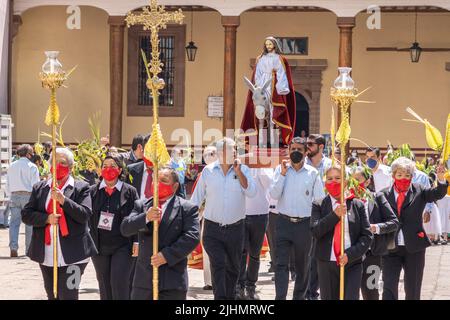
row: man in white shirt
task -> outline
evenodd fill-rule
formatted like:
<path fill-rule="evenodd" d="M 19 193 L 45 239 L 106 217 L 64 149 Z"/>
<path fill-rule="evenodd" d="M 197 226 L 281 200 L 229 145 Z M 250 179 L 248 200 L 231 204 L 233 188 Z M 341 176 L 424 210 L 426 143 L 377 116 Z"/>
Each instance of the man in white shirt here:
<path fill-rule="evenodd" d="M 251 168 L 250 173 L 255 182 L 256 190 L 256 196 L 252 198 L 246 198 L 245 204 L 246 208 L 244 249 L 242 257 L 238 289 L 238 299 L 259 300 L 259 296 L 255 293 L 260 263 L 260 255 L 263 244 L 268 221 L 269 203 L 269 197 L 268 193 L 273 177 L 273 169 L 269 168 Z"/>
<path fill-rule="evenodd" d="M 18 147 L 17 154 L 20 158 L 16 161 L 12 163 L 7 172 L 7 179 L 6 192 L 10 199 L 9 206 L 11 213 L 9 233 L 10 242 L 9 244 L 11 257 L 18 257 L 18 248 L 19 250 L 18 240 L 21 223 L 21 212 L 22 210 L 29 200 L 33 185 L 40 181 L 39 172 L 37 166 L 30 161 L 30 160 L 33 155 L 33 149 L 29 144 L 25 144 Z M 26 251 L 27 252 L 30 244 L 33 226 L 25 225 Z"/>
<path fill-rule="evenodd" d="M 384 189 L 389 188 L 392 186 L 393 181 L 392 177 L 391 170 L 387 165 L 382 164 L 381 154 L 379 148 L 375 148 L 369 147 L 366 151 L 366 163 L 368 167 L 372 170 L 375 188 L 375 191 L 378 192 Z"/>
<path fill-rule="evenodd" d="M 276 300 L 285 300 L 287 295 L 289 278 L 289 272 L 288 268 L 290 251 L 293 247 L 295 251 L 295 266 L 296 278 L 293 296 L 294 300 L 305 300 L 310 270 L 310 259 L 311 235 L 309 226 L 312 206 L 312 202 L 325 196 L 323 185 L 318 170 L 305 163 L 306 146 L 299 137 L 294 137 L 289 146 L 290 161 L 285 160 L 276 168 L 274 178 L 270 190 L 270 196 L 278 201 L 277 206 L 279 213 L 277 221 L 277 239 L 276 248 L 277 252 L 275 277 L 276 295 Z"/>
<path fill-rule="evenodd" d="M 216 300 L 221 299 L 232 300 L 236 299 L 236 287 L 239 275 L 244 242 L 245 227 L 244 223 L 245 215 L 245 197 L 254 197 L 256 193 L 255 183 L 249 172 L 249 167 L 240 164 L 240 159 L 236 159 L 235 142 L 228 138 L 223 138 L 216 143 L 218 160 L 204 168 L 192 196 L 191 200 L 195 205 L 200 206 L 206 200 L 203 216 L 204 222 L 203 245 L 210 259 L 214 296 Z"/>
<path fill-rule="evenodd" d="M 306 146 L 307 144 L 307 154 L 306 163 L 312 166 L 318 170 L 321 181 L 324 181 L 324 175 L 327 169 L 331 167 L 332 163 L 332 160 L 323 154 L 326 142 L 324 137 L 319 134 L 310 134 L 307 139 Z M 313 256 L 311 259 L 310 275 L 309 284 L 308 290 L 306 294 L 306 299 L 311 300 L 318 300 L 319 296 L 319 285 L 317 267 L 317 262 Z"/>

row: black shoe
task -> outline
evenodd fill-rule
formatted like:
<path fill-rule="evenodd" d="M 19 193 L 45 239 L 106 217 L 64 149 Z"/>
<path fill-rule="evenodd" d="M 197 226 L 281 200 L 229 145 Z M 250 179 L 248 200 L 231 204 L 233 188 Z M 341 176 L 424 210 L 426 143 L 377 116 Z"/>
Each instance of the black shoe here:
<path fill-rule="evenodd" d="M 447 245 L 448 244 L 448 240 L 441 240 L 441 245 Z"/>
<path fill-rule="evenodd" d="M 250 300 L 260 300 L 260 298 L 258 294 L 256 294 L 255 289 L 254 287 L 250 288 L 247 288 L 247 299 Z"/>
<path fill-rule="evenodd" d="M 291 281 L 295 281 L 296 279 L 296 273 L 295 272 L 291 272 Z"/>
<path fill-rule="evenodd" d="M 10 253 L 10 257 L 12 258 L 16 258 L 18 257 L 18 253 L 17 250 L 11 250 Z"/>
<path fill-rule="evenodd" d="M 0 224 L 0 229 L 6 229 L 6 226 L 4 224 Z"/>
<path fill-rule="evenodd" d="M 205 285 L 203 288 L 203 290 L 209 290 L 207 291 L 213 290 L 212 286 L 208 285 Z"/>
<path fill-rule="evenodd" d="M 275 276 L 272 276 L 271 280 L 274 281 L 275 281 Z"/>
<path fill-rule="evenodd" d="M 236 291 L 236 300 L 247 300 L 247 297 L 245 293 L 245 288 L 238 286 L 237 290 Z"/>

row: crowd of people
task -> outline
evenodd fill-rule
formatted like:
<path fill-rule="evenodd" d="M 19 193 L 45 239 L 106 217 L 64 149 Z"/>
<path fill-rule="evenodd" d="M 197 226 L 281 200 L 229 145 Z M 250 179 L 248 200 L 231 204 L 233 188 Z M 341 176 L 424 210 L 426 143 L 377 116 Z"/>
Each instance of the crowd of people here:
<path fill-rule="evenodd" d="M 294 137 L 288 147 L 289 157 L 274 168 L 250 168 L 242 163 L 232 139 L 224 138 L 205 148 L 203 154 L 204 168 L 186 163 L 182 150 L 173 150 L 171 163 L 159 169 L 159 181 L 153 181 L 153 163 L 143 154 L 150 135 L 136 135 L 129 152 L 120 153 L 112 148 L 103 158 L 95 179 L 89 181 L 74 175 L 74 153 L 68 148 L 56 147 L 56 177 L 41 174 L 38 166 L 51 165 L 51 144 L 45 147 L 45 156 L 36 157 L 30 144 L 17 148 L 17 157 L 8 170 L 7 193 L 9 197 L 9 225 L 11 258 L 18 256 L 18 237 L 21 220 L 26 224 L 26 255 L 40 266 L 48 299 L 78 299 L 78 286 L 68 286 L 68 280 L 75 266 L 81 277 L 89 261 L 93 261 L 102 300 L 152 299 L 153 266 L 159 268 L 159 299 L 186 300 L 189 287 L 188 262 L 193 251 L 200 247 L 206 290 L 212 290 L 215 299 L 259 300 L 257 285 L 260 266 L 260 253 L 267 238 L 270 251 L 270 272 L 274 273 L 275 299 L 287 300 L 289 281 L 295 280 L 292 300 L 339 300 L 340 266 L 345 268 L 345 299 L 380 299 L 397 300 L 400 275 L 403 269 L 406 299 L 420 299 L 426 248 L 434 243 L 447 244 L 447 235 L 450 231 L 450 178 L 445 174 L 449 164 L 437 163 L 431 176 L 419 171 L 413 159 L 398 157 L 388 165 L 377 148 L 367 148 L 364 158 L 353 153 L 342 176 L 339 149 L 334 150 L 335 160 L 324 155 L 325 138 L 313 133 L 307 137 Z M 53 291 L 53 246 L 56 241 L 58 251 L 58 285 L 56 298 Z M 153 254 L 153 221 L 159 221 L 159 246 L 157 254 Z M 158 208 L 153 207 L 153 185 L 159 185 Z M 341 221 L 345 221 L 344 252 L 341 252 Z M 341 203 L 341 181 L 347 186 Z M 52 179 L 56 179 L 57 188 L 52 188 Z M 56 224 L 59 237 L 53 234 Z M 188 180 L 195 181 L 191 189 Z M 55 212 L 53 200 L 57 203 Z"/>

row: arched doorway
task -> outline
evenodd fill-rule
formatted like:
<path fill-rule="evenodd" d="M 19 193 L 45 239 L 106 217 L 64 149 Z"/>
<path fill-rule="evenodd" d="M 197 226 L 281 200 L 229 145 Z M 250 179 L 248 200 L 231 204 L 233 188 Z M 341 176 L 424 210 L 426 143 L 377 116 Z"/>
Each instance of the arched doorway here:
<path fill-rule="evenodd" d="M 309 134 L 309 105 L 307 101 L 303 95 L 298 92 L 295 92 L 296 104 L 296 120 L 295 135 L 293 136 L 301 136 L 301 133 L 304 129 L 307 137 Z"/>

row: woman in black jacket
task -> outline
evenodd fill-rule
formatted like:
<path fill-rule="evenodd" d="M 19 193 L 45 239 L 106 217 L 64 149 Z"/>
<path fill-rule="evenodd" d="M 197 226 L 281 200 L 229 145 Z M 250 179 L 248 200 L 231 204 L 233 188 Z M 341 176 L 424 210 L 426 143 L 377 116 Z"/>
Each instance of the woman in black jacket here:
<path fill-rule="evenodd" d="M 92 209 L 93 214 L 90 220 L 91 233 L 99 253 L 93 257 L 93 261 L 99 285 L 101 300 L 128 300 L 130 297 L 130 275 L 132 271 L 132 251 L 133 239 L 122 235 L 120 231 L 120 227 L 122 220 L 130 214 L 138 197 L 136 189 L 132 186 L 123 182 L 120 178 L 122 171 L 120 163 L 117 159 L 111 156 L 107 156 L 103 161 L 102 166 L 102 181 L 96 184 L 91 187 Z"/>
<path fill-rule="evenodd" d="M 91 199 L 89 195 L 89 185 L 82 181 L 74 179 L 70 174 L 74 164 L 74 155 L 68 148 L 56 148 L 56 181 L 57 187 L 52 191 L 52 181 L 53 177 L 35 184 L 29 201 L 22 211 L 22 220 L 25 224 L 33 226 L 32 239 L 27 254 L 30 259 L 39 263 L 43 277 L 45 289 L 49 300 L 77 300 L 79 285 L 83 273 L 91 256 L 97 252 L 92 239 L 89 233 L 88 222 L 91 216 Z M 57 294 L 55 298 L 53 290 L 53 243 L 57 244 L 58 264 Z M 54 237 L 53 230 L 53 224 L 58 226 L 58 237 Z M 56 212 L 53 212 L 53 199 L 57 201 Z"/>
<path fill-rule="evenodd" d="M 310 225 L 314 241 L 313 254 L 317 261 L 321 300 L 339 300 L 340 266 L 345 266 L 345 285 L 344 296 L 345 300 L 358 300 L 361 285 L 362 269 L 362 260 L 370 245 L 373 237 L 363 203 L 353 197 L 348 197 L 345 204 L 340 204 L 340 196 L 341 170 L 339 166 L 332 166 L 326 172 L 326 181 L 325 186 L 329 194 L 325 198 L 313 202 Z M 345 215 L 344 253 L 341 258 L 340 247 L 340 219 L 341 215 Z"/>
<path fill-rule="evenodd" d="M 361 286 L 361 292 L 364 300 L 379 300 L 379 282 L 381 274 L 381 258 L 388 253 L 388 248 L 393 248 L 395 233 L 399 226 L 399 222 L 392 208 L 384 195 L 381 193 L 376 194 L 373 190 L 373 179 L 372 175 L 361 167 L 357 167 L 352 170 L 352 177 L 358 181 L 359 185 L 356 191 L 353 189 L 353 194 L 364 202 L 365 207 L 370 224 L 371 231 L 374 235 L 374 239 L 369 249 L 363 262 L 363 272 Z"/>

